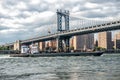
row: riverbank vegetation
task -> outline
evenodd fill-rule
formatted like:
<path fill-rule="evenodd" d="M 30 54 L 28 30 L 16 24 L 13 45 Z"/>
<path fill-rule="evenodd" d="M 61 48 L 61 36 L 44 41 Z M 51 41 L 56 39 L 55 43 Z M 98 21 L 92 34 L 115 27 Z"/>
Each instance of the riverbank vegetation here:
<path fill-rule="evenodd" d="M 9 48 L 5 46 L 0 46 L 0 50 L 9 50 Z"/>

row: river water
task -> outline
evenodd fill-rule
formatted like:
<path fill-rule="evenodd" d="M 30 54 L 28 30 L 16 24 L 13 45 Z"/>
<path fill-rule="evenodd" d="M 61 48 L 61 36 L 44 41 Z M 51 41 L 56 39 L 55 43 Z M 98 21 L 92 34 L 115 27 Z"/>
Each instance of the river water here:
<path fill-rule="evenodd" d="M 90 56 L 85 57 L 81 56 L 74 57 L 35 57 L 21 58 L 9 57 L 9 55 L 0 55 L 0 80 L 120 80 L 120 54 L 103 54 L 103 55 L 98 57 Z"/>

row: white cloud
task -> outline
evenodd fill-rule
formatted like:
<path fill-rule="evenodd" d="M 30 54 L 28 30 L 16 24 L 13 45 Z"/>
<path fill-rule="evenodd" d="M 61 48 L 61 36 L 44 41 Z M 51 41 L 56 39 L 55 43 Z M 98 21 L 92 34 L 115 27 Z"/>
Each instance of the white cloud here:
<path fill-rule="evenodd" d="M 2 4 L 1 6 L 0 4 L 0 14 L 8 15 L 6 14 L 8 14 L 8 10 L 3 8 Z"/>
<path fill-rule="evenodd" d="M 41 3 L 41 1 L 39 0 L 30 0 L 30 4 L 35 5 L 37 5 Z"/>
<path fill-rule="evenodd" d="M 58 1 L 56 0 L 43 0 L 46 1 L 48 3 L 56 3 Z"/>
<path fill-rule="evenodd" d="M 8 32 L 10 35 L 10 33 L 14 33 L 20 31 L 20 28 L 19 30 L 17 29 L 8 29 L 6 30 L 1 30 L 0 33 L 7 34 L 8 36 Z"/>
<path fill-rule="evenodd" d="M 77 6 L 73 8 L 72 11 L 73 12 L 78 12 L 79 10 L 79 6 Z"/>
<path fill-rule="evenodd" d="M 27 5 L 23 2 L 18 2 L 20 3 L 16 4 L 15 8 L 17 8 L 21 10 L 27 9 Z"/>
<path fill-rule="evenodd" d="M 98 4 L 87 2 L 85 5 L 85 7 L 90 8 L 97 8 L 98 6 Z"/>

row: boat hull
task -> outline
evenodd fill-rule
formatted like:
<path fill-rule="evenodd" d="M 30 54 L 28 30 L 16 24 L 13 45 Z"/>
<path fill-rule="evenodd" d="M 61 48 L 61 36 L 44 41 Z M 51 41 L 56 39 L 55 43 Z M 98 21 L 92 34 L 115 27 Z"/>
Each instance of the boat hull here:
<path fill-rule="evenodd" d="M 63 56 L 100 56 L 104 53 L 102 52 L 78 52 L 74 53 L 45 53 L 31 54 L 11 54 L 10 57 L 50 57 Z"/>

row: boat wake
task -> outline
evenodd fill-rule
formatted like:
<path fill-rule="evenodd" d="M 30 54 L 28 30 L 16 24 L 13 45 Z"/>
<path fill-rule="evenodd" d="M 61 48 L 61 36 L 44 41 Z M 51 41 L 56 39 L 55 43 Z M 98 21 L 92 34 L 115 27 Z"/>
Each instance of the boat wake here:
<path fill-rule="evenodd" d="M 10 55 L 0 55 L 0 58 L 11 58 Z"/>

